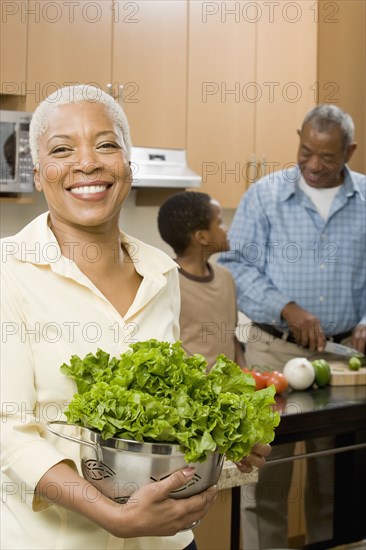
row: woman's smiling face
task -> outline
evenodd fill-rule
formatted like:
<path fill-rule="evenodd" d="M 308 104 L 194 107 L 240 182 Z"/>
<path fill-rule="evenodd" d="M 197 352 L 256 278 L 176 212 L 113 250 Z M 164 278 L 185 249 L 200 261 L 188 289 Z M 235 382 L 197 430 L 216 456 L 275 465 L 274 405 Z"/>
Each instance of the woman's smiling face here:
<path fill-rule="evenodd" d="M 83 102 L 55 106 L 51 111 L 46 132 L 39 139 L 39 164 L 35 170 L 35 184 L 37 189 L 44 192 L 52 219 L 71 225 L 98 228 L 109 222 L 118 220 L 120 210 L 130 190 L 132 179 L 131 172 L 126 156 L 122 132 L 112 119 L 104 105 L 94 102 Z"/>

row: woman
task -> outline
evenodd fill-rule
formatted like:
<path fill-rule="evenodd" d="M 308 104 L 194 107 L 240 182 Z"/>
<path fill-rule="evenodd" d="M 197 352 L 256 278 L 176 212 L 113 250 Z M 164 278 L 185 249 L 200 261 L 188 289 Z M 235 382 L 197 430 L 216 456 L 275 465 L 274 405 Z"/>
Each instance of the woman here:
<path fill-rule="evenodd" d="M 46 421 L 59 419 L 75 391 L 74 382 L 60 373 L 60 365 L 68 360 L 72 354 L 83 356 L 100 348 L 117 357 L 132 341 L 154 338 L 171 342 L 178 338 L 179 297 L 176 264 L 163 253 L 121 232 L 118 226 L 120 211 L 131 187 L 130 144 L 128 125 L 123 111 L 112 98 L 98 89 L 87 85 L 60 89 L 45 100 L 36 110 L 31 122 L 30 137 L 36 189 L 45 195 L 49 211 L 32 222 L 18 234 L 2 242 L 2 306 L 1 317 L 3 329 L 2 362 L 3 422 L 2 426 L 3 512 L 3 549 L 39 549 L 43 548 L 84 549 L 174 549 L 195 548 L 191 531 L 181 531 L 204 516 L 214 502 L 216 489 L 211 487 L 204 494 L 181 500 L 171 500 L 168 493 L 186 484 L 194 476 L 194 469 L 186 468 L 157 483 L 143 487 L 124 506 L 105 497 L 80 476 L 80 449 L 78 445 L 51 435 L 45 426 Z M 238 466 L 244 471 L 263 463 L 267 448 L 261 447 Z"/>

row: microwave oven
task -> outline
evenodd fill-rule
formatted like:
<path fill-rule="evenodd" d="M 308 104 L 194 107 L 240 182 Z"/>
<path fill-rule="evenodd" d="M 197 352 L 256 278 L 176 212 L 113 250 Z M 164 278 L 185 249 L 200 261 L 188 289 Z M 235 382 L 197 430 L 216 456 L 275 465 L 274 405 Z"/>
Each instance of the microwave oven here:
<path fill-rule="evenodd" d="M 33 164 L 30 152 L 29 141 L 29 128 L 31 117 L 31 113 L 15 111 L 0 110 L 0 195 L 14 195 L 26 193 L 32 193 L 34 189 L 33 176 Z"/>

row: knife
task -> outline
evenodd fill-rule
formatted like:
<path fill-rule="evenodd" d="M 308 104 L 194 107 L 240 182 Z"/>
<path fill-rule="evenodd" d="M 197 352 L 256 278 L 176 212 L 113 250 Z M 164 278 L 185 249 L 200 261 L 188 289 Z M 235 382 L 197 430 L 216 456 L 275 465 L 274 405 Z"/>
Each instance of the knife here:
<path fill-rule="evenodd" d="M 346 357 L 351 357 L 355 355 L 359 356 L 360 357 L 364 356 L 364 355 L 354 348 L 350 347 L 340 344 L 329 341 L 326 341 L 326 344 L 324 350 L 326 352 Z"/>

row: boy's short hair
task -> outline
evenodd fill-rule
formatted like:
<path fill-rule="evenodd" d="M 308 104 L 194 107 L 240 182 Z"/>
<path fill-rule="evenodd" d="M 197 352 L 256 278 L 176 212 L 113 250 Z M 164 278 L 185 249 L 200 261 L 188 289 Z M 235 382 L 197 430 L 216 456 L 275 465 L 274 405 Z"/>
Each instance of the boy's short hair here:
<path fill-rule="evenodd" d="M 186 250 L 190 243 L 192 233 L 197 230 L 209 229 L 212 218 L 211 199 L 210 195 L 200 192 L 191 192 L 187 191 L 177 193 L 167 199 L 162 205 L 159 210 L 158 217 L 158 228 L 162 239 L 171 246 L 176 254 L 181 254 Z"/>

